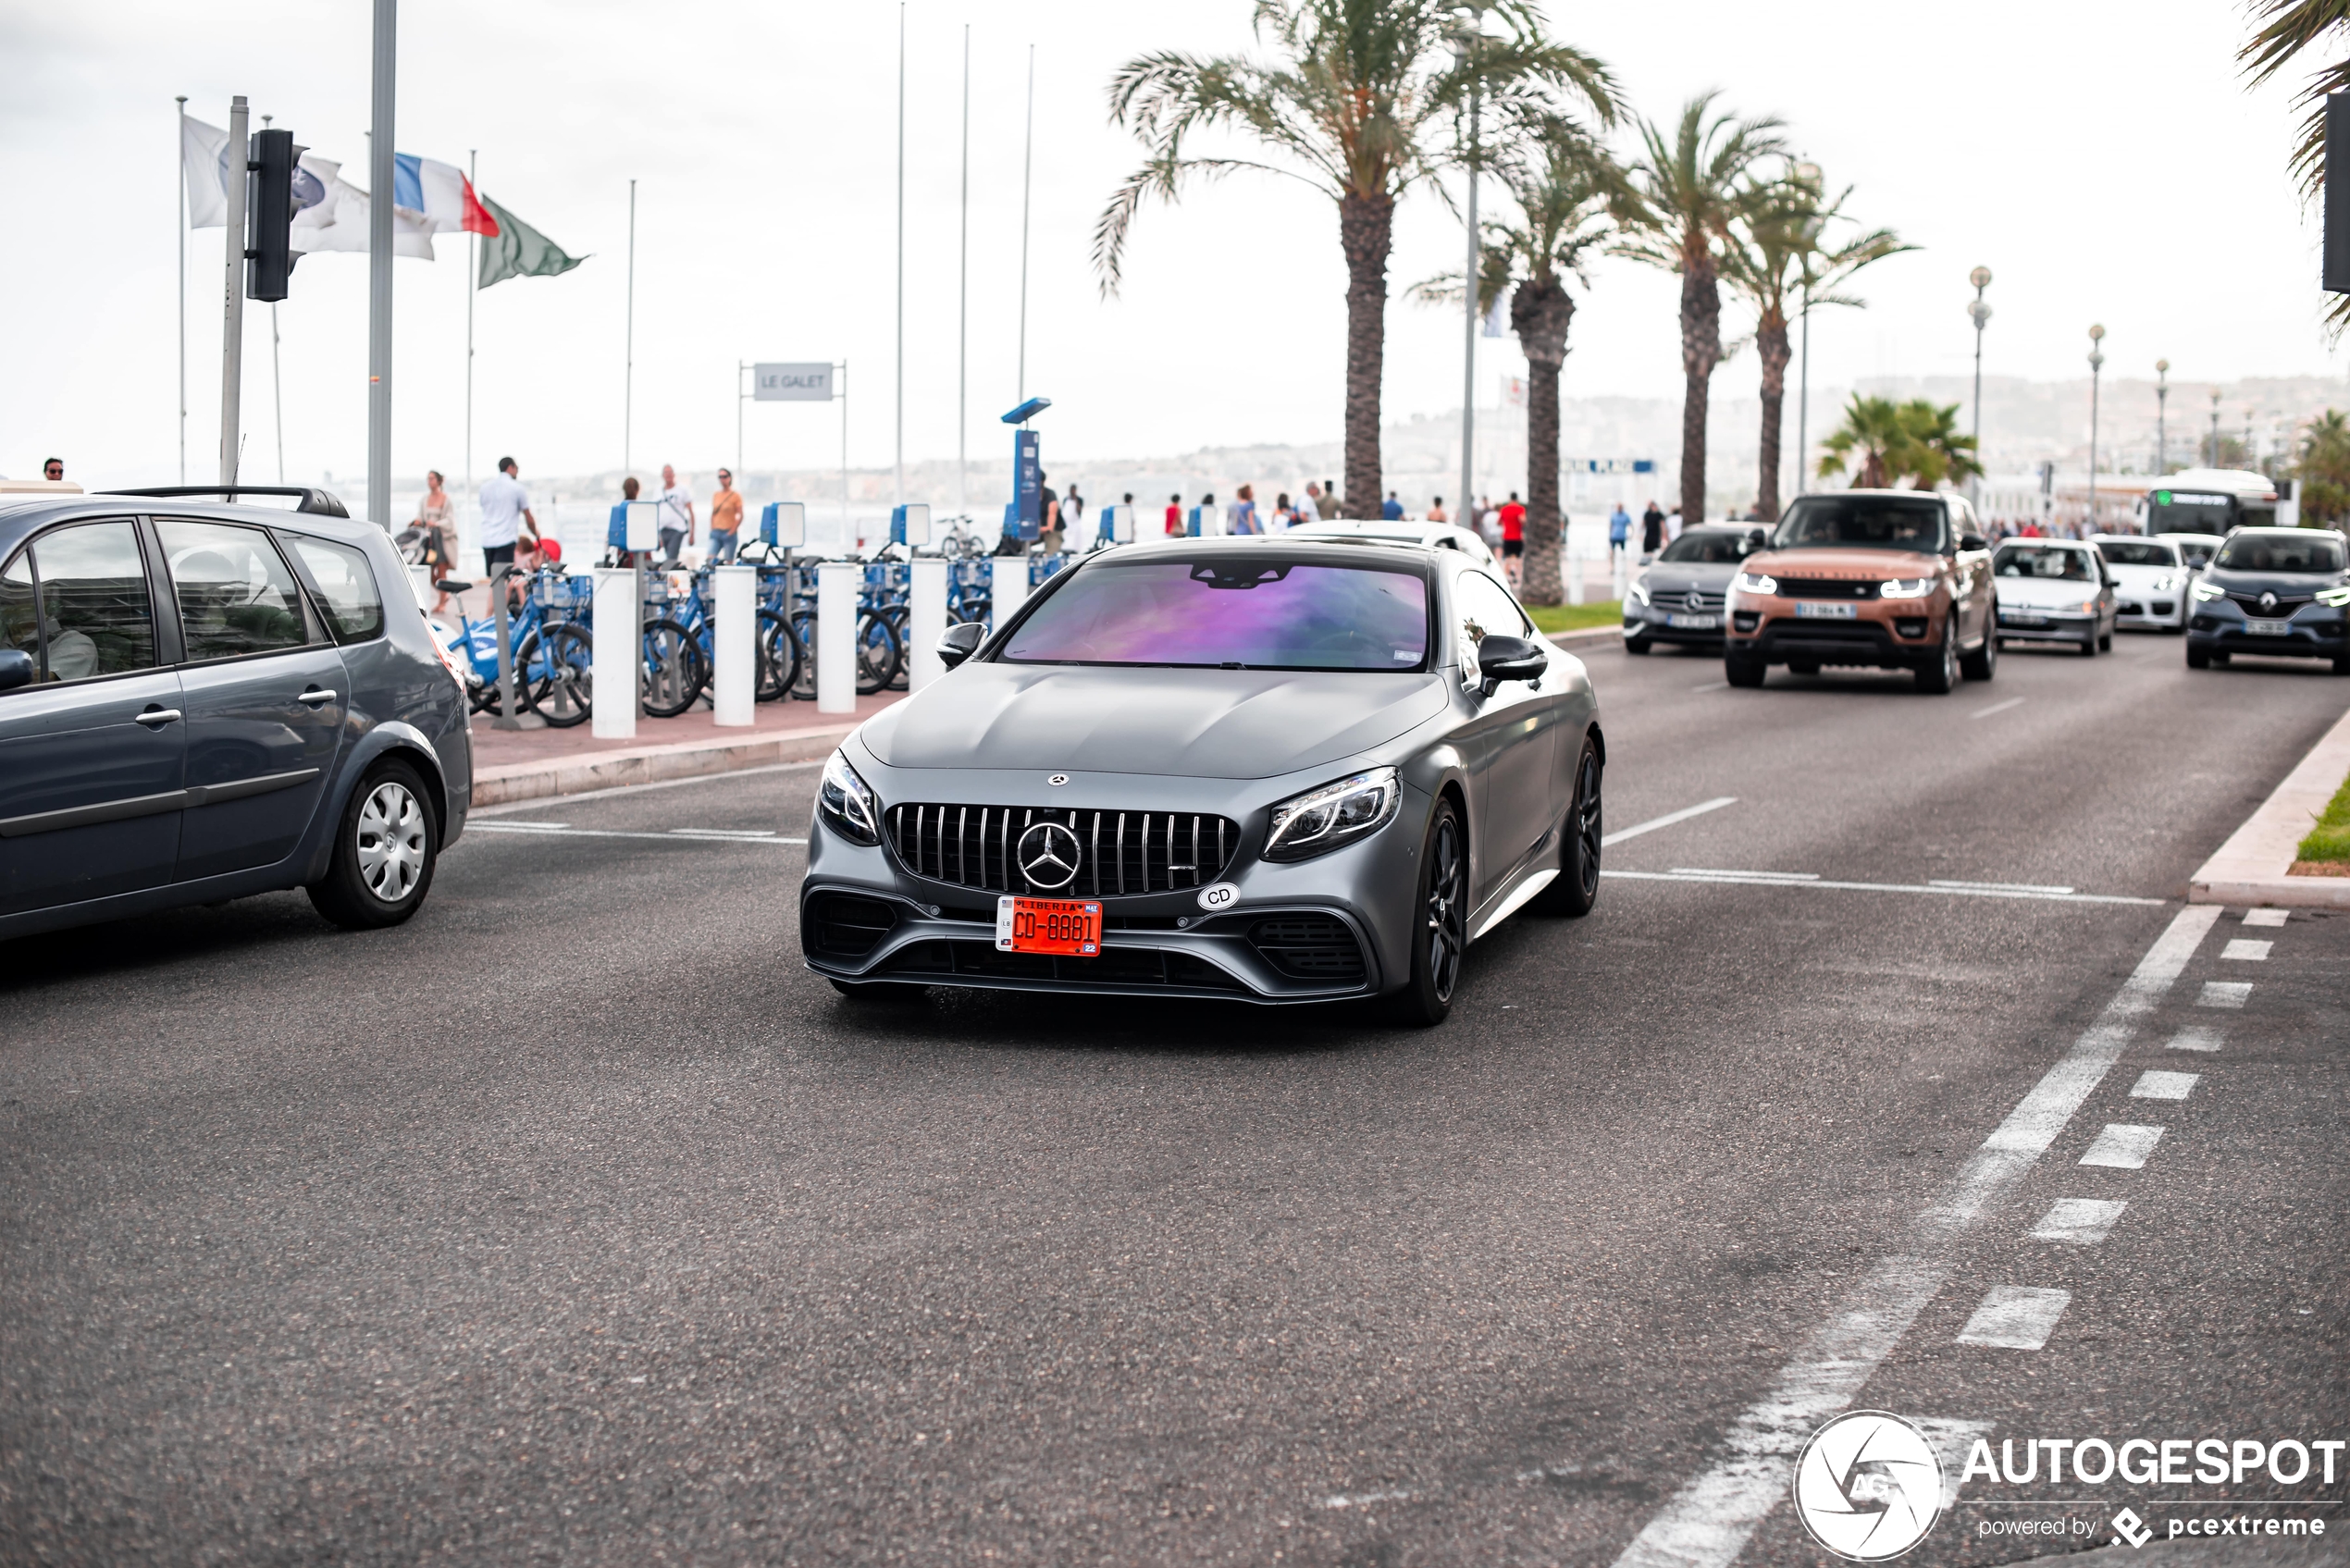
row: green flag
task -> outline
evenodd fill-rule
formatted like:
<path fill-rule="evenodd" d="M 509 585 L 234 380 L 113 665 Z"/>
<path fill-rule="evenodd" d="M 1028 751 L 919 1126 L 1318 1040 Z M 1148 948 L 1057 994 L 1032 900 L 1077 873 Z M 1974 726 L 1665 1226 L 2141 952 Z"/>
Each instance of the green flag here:
<path fill-rule="evenodd" d="M 477 286 L 484 289 L 506 278 L 520 276 L 556 276 L 574 268 L 586 258 L 571 256 L 487 196 L 477 198 L 500 228 L 497 236 L 483 236 Z"/>

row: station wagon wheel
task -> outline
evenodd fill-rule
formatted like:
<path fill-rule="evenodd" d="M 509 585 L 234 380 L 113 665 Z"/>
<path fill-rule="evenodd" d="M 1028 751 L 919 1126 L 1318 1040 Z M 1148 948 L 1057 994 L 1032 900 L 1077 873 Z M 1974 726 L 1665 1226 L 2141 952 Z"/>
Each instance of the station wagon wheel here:
<path fill-rule="evenodd" d="M 1411 933 L 1412 961 L 1409 982 L 1392 1001 L 1399 1020 L 1423 1026 L 1438 1024 L 1446 1017 L 1458 982 L 1466 944 L 1466 923 L 1467 895 L 1466 844 L 1454 809 L 1448 798 L 1440 803 L 1430 821 L 1422 850 L 1418 892 Z"/>

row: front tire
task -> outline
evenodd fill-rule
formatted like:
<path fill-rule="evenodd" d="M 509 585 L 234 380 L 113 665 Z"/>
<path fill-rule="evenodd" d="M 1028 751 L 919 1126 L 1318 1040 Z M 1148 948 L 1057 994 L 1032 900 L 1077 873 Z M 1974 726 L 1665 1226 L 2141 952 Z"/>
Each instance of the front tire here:
<path fill-rule="evenodd" d="M 1725 654 L 1725 680 L 1733 688 L 1759 688 L 1763 685 L 1768 668 L 1763 661 L 1750 655 L 1731 651 Z"/>
<path fill-rule="evenodd" d="M 1623 642 L 1624 651 L 1629 655 L 1643 656 L 1651 653 L 1652 643 L 1650 638 L 1626 636 Z"/>
<path fill-rule="evenodd" d="M 1961 677 L 1956 641 L 1955 616 L 1946 615 L 1939 653 L 1930 664 L 1920 667 L 1915 673 L 1917 690 L 1929 695 L 1946 695 L 1957 687 Z"/>
<path fill-rule="evenodd" d="M 1603 835 L 1602 770 L 1596 747 L 1587 737 L 1577 767 L 1575 794 L 1565 826 L 1558 875 L 1533 899 L 1531 907 L 1541 915 L 1579 918 L 1588 914 L 1594 906 L 1599 886 Z"/>
<path fill-rule="evenodd" d="M 1999 643 L 1997 637 L 1986 633 L 1980 648 L 1973 653 L 1960 656 L 1960 667 L 1964 679 L 1971 682 L 1989 682 L 1994 678 L 1999 656 Z"/>
<path fill-rule="evenodd" d="M 326 877 L 304 889 L 316 910 L 330 921 L 348 930 L 379 929 L 401 923 L 414 914 L 428 892 L 437 861 L 440 833 L 421 778 L 411 764 L 385 759 L 369 770 L 345 805 Z"/>
<path fill-rule="evenodd" d="M 2208 670 L 2210 666 L 2211 657 L 2208 649 L 2196 648 L 2191 644 L 2185 649 L 2185 663 L 2190 670 Z"/>
<path fill-rule="evenodd" d="M 1410 976 L 1405 987 L 1391 1001 L 1392 1011 L 1400 1021 L 1424 1028 L 1444 1021 L 1457 987 L 1466 945 L 1467 862 L 1466 839 L 1450 798 L 1441 799 L 1424 837 L 1411 937 L 1412 954 Z"/>

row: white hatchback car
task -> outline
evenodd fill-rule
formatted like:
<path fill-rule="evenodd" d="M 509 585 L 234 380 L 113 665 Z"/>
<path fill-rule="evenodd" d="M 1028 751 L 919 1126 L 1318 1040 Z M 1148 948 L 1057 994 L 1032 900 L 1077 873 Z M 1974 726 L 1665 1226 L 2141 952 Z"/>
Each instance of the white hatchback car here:
<path fill-rule="evenodd" d="M 1300 525 L 1286 531 L 1289 536 L 1347 537 L 1416 544 L 1424 548 L 1453 549 L 1476 561 L 1491 564 L 1495 558 L 1488 543 L 1474 531 L 1454 525 L 1411 520 L 1331 519 Z"/>
<path fill-rule="evenodd" d="M 2193 569 L 2186 563 L 2176 536 L 2145 537 L 2098 534 L 2092 538 L 2114 579 L 2117 626 L 2156 630 L 2183 635 L 2186 625 Z"/>

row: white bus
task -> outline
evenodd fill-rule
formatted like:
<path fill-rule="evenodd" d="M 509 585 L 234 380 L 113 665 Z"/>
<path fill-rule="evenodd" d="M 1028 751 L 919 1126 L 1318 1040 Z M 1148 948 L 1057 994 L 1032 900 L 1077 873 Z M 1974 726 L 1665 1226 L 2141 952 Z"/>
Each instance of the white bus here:
<path fill-rule="evenodd" d="M 2152 483 L 2143 503 L 2143 531 L 2149 535 L 2171 533 L 2223 536 L 2235 527 L 2274 525 L 2278 521 L 2280 497 L 2275 482 L 2257 473 L 2237 470 L 2197 468 L 2179 471 Z"/>

